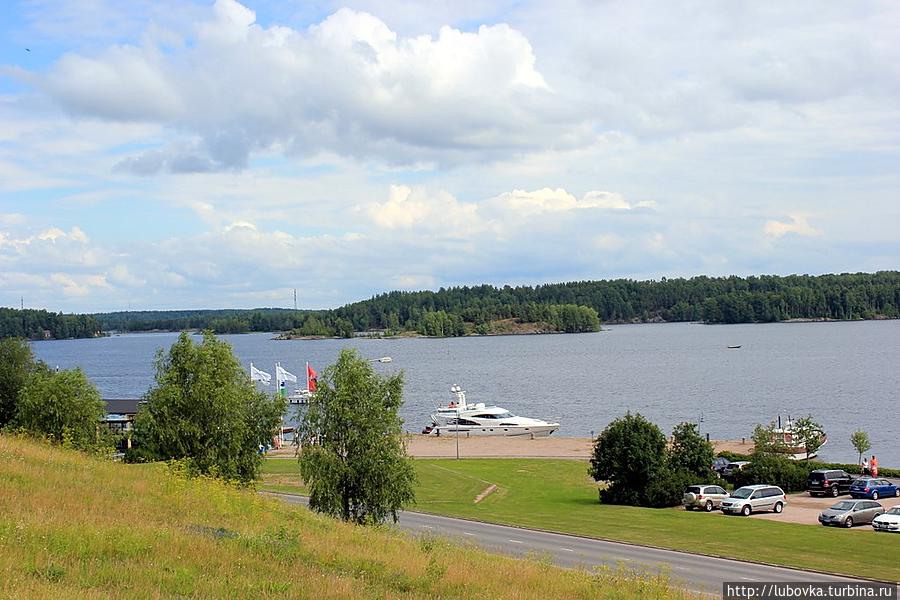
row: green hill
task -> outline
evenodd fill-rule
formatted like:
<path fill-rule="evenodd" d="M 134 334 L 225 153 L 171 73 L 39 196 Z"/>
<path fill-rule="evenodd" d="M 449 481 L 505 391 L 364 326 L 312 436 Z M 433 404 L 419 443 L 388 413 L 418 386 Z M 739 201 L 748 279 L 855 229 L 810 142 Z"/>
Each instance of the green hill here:
<path fill-rule="evenodd" d="M 670 587 L 664 578 L 638 579 L 622 573 L 573 571 L 556 568 L 543 561 L 518 561 L 432 539 L 414 539 L 384 528 L 362 528 L 339 523 L 261 496 L 252 491 L 235 489 L 211 480 L 187 480 L 171 474 L 163 465 L 122 465 L 17 438 L 0 437 L 0 596 L 19 598 L 167 598 L 172 597 L 217 598 L 271 597 L 312 598 L 376 597 L 381 598 L 539 598 L 545 600 L 569 598 L 686 598 L 694 596 Z"/>

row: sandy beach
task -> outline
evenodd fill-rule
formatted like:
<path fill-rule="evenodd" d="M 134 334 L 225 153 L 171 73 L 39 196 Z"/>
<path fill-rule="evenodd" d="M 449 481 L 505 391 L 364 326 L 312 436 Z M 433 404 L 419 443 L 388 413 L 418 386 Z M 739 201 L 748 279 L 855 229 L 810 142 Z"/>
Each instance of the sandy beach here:
<path fill-rule="evenodd" d="M 585 460 L 590 458 L 592 447 L 592 440 L 588 438 L 551 437 L 532 439 L 521 437 L 483 436 L 464 437 L 441 436 L 410 434 L 406 436 L 408 455 L 419 458 L 456 458 L 458 441 L 459 457 L 476 458 L 497 458 L 501 457 L 532 458 L 555 458 Z M 716 453 L 725 450 L 741 453 L 751 453 L 753 448 L 752 442 L 713 440 Z M 289 447 L 284 449 L 270 452 L 270 456 L 293 456 L 293 448 Z"/>

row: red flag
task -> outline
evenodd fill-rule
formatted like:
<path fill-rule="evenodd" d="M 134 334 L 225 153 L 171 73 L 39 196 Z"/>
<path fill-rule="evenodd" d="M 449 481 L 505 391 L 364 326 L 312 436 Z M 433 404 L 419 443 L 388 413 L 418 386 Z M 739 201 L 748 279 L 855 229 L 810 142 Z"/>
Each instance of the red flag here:
<path fill-rule="evenodd" d="M 312 367 L 307 364 L 307 387 L 310 392 L 315 392 L 317 388 L 317 373 Z"/>

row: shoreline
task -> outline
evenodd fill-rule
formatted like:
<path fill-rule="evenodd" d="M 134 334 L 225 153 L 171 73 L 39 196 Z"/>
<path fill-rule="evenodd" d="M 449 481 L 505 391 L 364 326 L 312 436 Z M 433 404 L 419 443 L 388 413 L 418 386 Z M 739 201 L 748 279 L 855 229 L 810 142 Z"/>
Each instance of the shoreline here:
<path fill-rule="evenodd" d="M 590 459 L 593 447 L 593 439 L 588 437 L 548 437 L 531 439 L 523 437 L 489 436 L 479 436 L 465 437 L 424 435 L 408 433 L 404 435 L 408 456 L 415 458 L 456 458 L 458 441 L 459 456 L 467 458 L 540 458 L 582 460 Z M 753 446 L 749 440 L 743 443 L 739 440 L 711 440 L 716 452 L 729 451 L 745 454 L 752 452 Z M 269 457 L 294 457 L 294 449 L 291 445 L 281 449 L 269 451 Z"/>

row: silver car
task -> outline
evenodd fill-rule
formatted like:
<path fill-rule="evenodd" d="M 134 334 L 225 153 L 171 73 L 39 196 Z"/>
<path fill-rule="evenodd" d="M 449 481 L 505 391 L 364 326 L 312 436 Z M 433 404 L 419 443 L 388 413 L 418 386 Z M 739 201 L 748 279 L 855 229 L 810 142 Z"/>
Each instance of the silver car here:
<path fill-rule="evenodd" d="M 819 522 L 823 525 L 828 525 L 843 526 L 849 528 L 858 524 L 871 523 L 875 518 L 884 512 L 884 508 L 877 502 L 870 500 L 844 500 L 835 504 L 821 513 L 818 518 Z"/>
<path fill-rule="evenodd" d="M 686 488 L 683 497 L 683 504 L 686 510 L 692 510 L 696 508 L 701 508 L 708 512 L 720 507 L 722 500 L 730 496 L 728 492 L 721 487 L 716 485 L 694 485 Z"/>
<path fill-rule="evenodd" d="M 753 512 L 770 510 L 776 513 L 781 513 L 787 502 L 783 491 L 780 487 L 767 485 L 752 485 L 742 487 L 734 491 L 729 498 L 725 499 L 721 502 L 721 510 L 727 514 L 741 514 L 747 517 Z"/>

